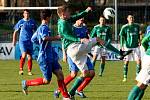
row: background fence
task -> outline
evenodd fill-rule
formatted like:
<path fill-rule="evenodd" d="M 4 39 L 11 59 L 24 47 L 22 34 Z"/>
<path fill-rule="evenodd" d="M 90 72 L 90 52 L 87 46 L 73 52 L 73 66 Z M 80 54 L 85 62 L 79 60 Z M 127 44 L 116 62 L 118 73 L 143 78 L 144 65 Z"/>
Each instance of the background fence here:
<path fill-rule="evenodd" d="M 145 27 L 149 24 L 150 20 L 150 6 L 149 2 L 150 0 L 118 0 L 117 4 L 118 10 L 118 33 L 116 34 L 120 34 L 119 33 L 121 26 L 127 22 L 126 19 L 127 15 L 131 13 L 132 14 L 135 16 L 135 22 L 139 23 L 140 24 Z M 90 14 L 90 16 L 86 18 L 87 22 L 87 25 L 90 31 L 93 27 L 94 25 L 98 24 L 98 20 L 100 15 L 102 15 L 103 10 L 107 7 L 113 7 L 114 9 L 115 4 L 115 0 L 106 0 L 106 5 L 102 7 L 102 3 L 104 3 L 104 0 L 70 0 L 67 4 L 72 5 L 70 6 L 74 9 L 72 10 L 82 10 L 86 8 L 88 6 L 94 6 L 94 7 L 97 11 L 93 13 L 95 14 Z M 0 42 L 11 42 L 12 40 L 13 28 L 17 21 L 22 18 L 22 11 L 18 10 L 0 10 Z M 61 5 L 65 3 L 63 0 L 22 0 L 0 0 L 0 6 L 9 6 L 7 7 L 14 6 L 20 7 L 27 6 L 41 7 L 44 6 L 57 6 Z M 56 10 L 53 11 L 53 16 L 51 22 L 51 28 L 53 29 L 53 33 L 54 35 L 57 34 L 57 20 L 58 18 L 56 14 Z M 31 17 L 35 19 L 39 25 L 40 22 L 39 13 L 41 11 L 37 10 L 32 10 L 31 13 Z M 114 38 L 114 20 L 110 20 L 112 21 L 107 21 L 113 28 L 113 40 Z"/>

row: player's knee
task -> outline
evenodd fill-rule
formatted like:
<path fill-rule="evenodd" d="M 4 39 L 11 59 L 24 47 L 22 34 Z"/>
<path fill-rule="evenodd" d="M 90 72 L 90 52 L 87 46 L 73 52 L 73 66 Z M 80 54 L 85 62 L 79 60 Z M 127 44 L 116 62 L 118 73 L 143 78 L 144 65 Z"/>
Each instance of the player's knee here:
<path fill-rule="evenodd" d="M 88 70 L 86 70 L 82 72 L 82 77 L 88 77 L 90 74 Z"/>
<path fill-rule="evenodd" d="M 138 82 L 137 85 L 141 90 L 145 90 L 147 87 L 148 86 L 142 83 Z"/>
<path fill-rule="evenodd" d="M 71 72 L 71 77 L 74 78 L 77 76 L 77 72 Z"/>
<path fill-rule="evenodd" d="M 24 58 L 25 58 L 27 54 L 25 53 L 26 52 L 22 53 L 21 57 Z"/>
<path fill-rule="evenodd" d="M 49 84 L 50 82 L 50 80 L 44 79 L 43 80 L 44 85 L 45 84 Z"/>
<path fill-rule="evenodd" d="M 95 75 L 95 71 L 94 70 L 90 70 L 90 77 L 94 77 Z"/>

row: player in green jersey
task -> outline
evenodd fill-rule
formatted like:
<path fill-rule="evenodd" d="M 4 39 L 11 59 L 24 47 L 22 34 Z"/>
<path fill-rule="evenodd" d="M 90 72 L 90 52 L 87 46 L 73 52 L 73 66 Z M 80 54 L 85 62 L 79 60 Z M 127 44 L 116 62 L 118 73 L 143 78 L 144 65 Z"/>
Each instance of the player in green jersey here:
<path fill-rule="evenodd" d="M 100 16 L 99 20 L 99 24 L 93 27 L 95 28 L 92 29 L 91 36 L 92 38 L 96 37 L 100 38 L 105 41 L 111 41 L 112 37 L 111 31 L 111 27 L 107 25 L 106 26 L 105 19 L 103 16 Z M 104 46 L 100 45 L 96 45 L 94 48 L 93 57 L 93 64 L 95 67 L 95 63 L 98 56 L 100 53 L 101 59 L 100 69 L 99 76 L 102 76 L 104 70 L 105 64 L 105 60 L 107 52 L 106 48 Z"/>
<path fill-rule="evenodd" d="M 126 82 L 127 80 L 128 67 L 129 61 L 132 57 L 134 57 L 137 64 L 136 67 L 136 75 L 138 74 L 141 68 L 141 60 L 140 45 L 140 26 L 136 23 L 134 23 L 134 16 L 132 15 L 128 15 L 127 18 L 128 23 L 122 26 L 120 33 L 120 45 L 122 50 L 133 50 L 132 54 L 131 54 L 127 56 L 126 56 L 124 64 L 124 69 L 123 74 L 124 74 L 123 78 L 123 82 Z"/>
<path fill-rule="evenodd" d="M 84 11 L 75 15 L 71 16 L 70 13 L 69 8 L 66 6 L 60 6 L 59 8 L 58 6 L 57 12 L 60 19 L 58 21 L 58 33 L 61 35 L 62 39 L 61 39 L 64 45 L 64 49 L 66 49 L 67 53 L 67 57 L 68 55 L 71 59 L 77 66 L 81 72 L 81 75 L 78 77 L 76 79 L 74 83 L 69 92 L 70 96 L 74 98 L 75 92 L 82 82 L 83 82 L 84 78 L 88 76 L 89 74 L 88 67 L 84 65 L 86 65 L 87 58 L 87 54 L 91 51 L 92 47 L 95 46 L 96 43 L 103 45 L 108 49 L 114 52 L 118 55 L 121 56 L 120 59 L 124 58 L 124 56 L 125 56 L 132 52 L 132 50 L 127 51 L 125 52 L 121 52 L 117 49 L 112 46 L 109 41 L 106 42 L 99 38 L 92 38 L 88 39 L 86 38 L 82 38 L 82 39 L 76 36 L 73 31 L 73 23 L 77 20 L 86 16 L 91 11 L 92 11 L 91 7 L 89 7 Z"/>
<path fill-rule="evenodd" d="M 150 59 L 149 61 L 150 57 L 150 44 L 149 46 L 150 38 L 150 34 L 146 35 L 142 40 L 142 46 L 144 47 L 145 51 L 146 51 L 144 56 L 143 57 L 142 62 L 142 66 L 141 70 L 137 76 L 136 78 L 137 82 L 137 84 L 133 87 L 128 96 L 128 100 L 141 100 L 148 85 L 150 85 Z"/>

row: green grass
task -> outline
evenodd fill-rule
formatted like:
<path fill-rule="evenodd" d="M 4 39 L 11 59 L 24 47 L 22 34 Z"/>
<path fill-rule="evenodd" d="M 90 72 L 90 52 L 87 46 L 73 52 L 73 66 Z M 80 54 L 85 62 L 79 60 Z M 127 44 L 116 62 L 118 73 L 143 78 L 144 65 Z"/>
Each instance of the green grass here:
<path fill-rule="evenodd" d="M 26 79 L 32 79 L 38 77 L 42 77 L 42 75 L 36 61 L 34 61 L 33 70 L 34 75 L 32 76 L 28 76 L 27 73 L 27 68 L 28 67 L 24 66 L 24 74 L 23 76 L 19 76 L 18 73 L 18 69 L 19 61 L 9 60 L 0 60 L 0 100 L 56 100 L 56 99 L 53 98 L 53 92 L 56 88 L 57 87 L 56 78 L 53 74 L 53 76 L 51 84 L 47 85 L 31 87 L 29 87 L 29 95 L 25 96 L 23 94 L 21 90 L 21 80 Z M 128 79 L 126 83 L 122 83 L 122 68 L 123 62 L 115 61 L 109 61 L 107 62 L 105 71 L 103 77 L 99 77 L 98 74 L 98 62 L 100 61 L 97 61 L 95 71 L 96 71 L 96 75 L 95 77 L 89 85 L 84 91 L 88 98 L 84 99 L 85 100 L 126 100 L 129 92 L 133 86 L 136 83 L 134 79 L 135 77 L 135 64 L 136 63 L 132 62 L 129 64 L 129 68 Z M 150 93 L 149 95 L 150 89 L 148 88 L 142 100 L 150 100 Z M 68 73 L 67 65 L 63 63 L 61 63 L 63 68 L 64 74 L 67 75 Z M 80 97 L 76 96 L 76 100 L 82 100 Z M 57 100 L 62 100 L 62 98 L 58 99 Z"/>

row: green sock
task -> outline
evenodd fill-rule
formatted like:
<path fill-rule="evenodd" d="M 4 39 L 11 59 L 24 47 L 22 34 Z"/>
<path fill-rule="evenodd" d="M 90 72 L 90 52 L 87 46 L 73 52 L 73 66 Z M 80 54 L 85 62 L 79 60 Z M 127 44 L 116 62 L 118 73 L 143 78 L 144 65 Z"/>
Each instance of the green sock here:
<path fill-rule="evenodd" d="M 104 45 L 107 49 L 112 51 L 113 52 L 118 55 L 120 55 L 120 51 L 111 44 L 109 40 L 108 43 L 107 41 Z"/>
<path fill-rule="evenodd" d="M 127 78 L 128 69 L 128 65 L 126 64 L 124 64 L 123 68 L 124 66 L 123 70 L 124 78 Z"/>
<path fill-rule="evenodd" d="M 140 71 L 141 67 L 141 66 L 142 65 L 138 64 L 136 66 L 136 74 L 137 76 Z"/>
<path fill-rule="evenodd" d="M 100 71 L 99 75 L 102 75 L 105 67 L 105 64 L 103 63 L 101 63 L 100 67 Z"/>
<path fill-rule="evenodd" d="M 142 90 L 140 88 L 140 91 L 138 95 L 135 100 L 141 100 L 144 94 L 145 90 L 146 89 Z"/>
<path fill-rule="evenodd" d="M 130 92 L 128 96 L 128 99 L 126 100 L 135 100 L 139 94 L 140 92 L 140 88 L 138 86 L 134 86 L 132 90 Z"/>
<path fill-rule="evenodd" d="M 75 92 L 82 82 L 83 82 L 84 78 L 82 77 L 77 77 L 74 83 L 69 92 L 70 95 L 73 96 L 75 95 Z"/>

